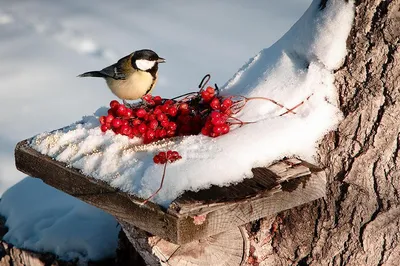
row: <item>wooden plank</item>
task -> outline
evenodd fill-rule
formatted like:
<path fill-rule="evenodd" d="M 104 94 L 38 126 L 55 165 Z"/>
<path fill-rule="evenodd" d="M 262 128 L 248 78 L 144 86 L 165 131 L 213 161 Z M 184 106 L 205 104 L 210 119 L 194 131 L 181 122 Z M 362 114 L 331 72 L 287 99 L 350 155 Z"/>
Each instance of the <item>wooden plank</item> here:
<path fill-rule="evenodd" d="M 80 199 L 103 210 L 124 221 L 134 224 L 144 230 L 173 242 L 177 241 L 176 227 L 178 218 L 164 212 L 159 206 L 151 203 L 145 206 L 140 205 L 141 200 L 131 195 L 121 192 L 116 189 L 111 187 L 106 183 L 82 174 L 76 169 L 66 167 L 66 165 L 41 154 L 29 147 L 28 141 L 23 141 L 17 144 L 15 151 L 15 159 L 17 169 L 33 177 L 37 177 L 41 179 L 47 184 Z"/>
<path fill-rule="evenodd" d="M 292 208 L 319 198 L 323 197 L 326 193 L 325 189 L 326 181 L 324 172 L 317 172 L 310 176 L 306 176 L 292 181 L 282 185 L 281 190 L 265 197 L 255 197 L 232 203 L 227 203 L 220 206 L 220 208 L 215 208 L 209 212 L 206 207 L 201 208 L 201 212 L 196 210 L 188 212 L 182 215 L 178 215 L 178 238 L 181 243 L 185 243 L 194 239 L 198 239 L 231 229 L 238 226 L 257 219 L 275 214 L 284 210 Z M 205 218 L 203 224 L 196 224 L 195 219 L 202 216 Z M 297 181 L 295 185 L 293 181 Z"/>
<path fill-rule="evenodd" d="M 40 178 L 46 183 L 106 211 L 121 220 L 176 244 L 182 244 L 220 233 L 259 218 L 274 214 L 286 209 L 300 205 L 324 196 L 326 182 L 324 172 L 316 167 L 294 158 L 277 162 L 266 168 L 253 168 L 254 177 L 246 179 L 239 183 L 228 187 L 219 187 L 215 186 L 195 193 L 190 191 L 186 192 L 172 203 L 167 211 L 152 203 L 141 206 L 142 200 L 138 198 L 111 187 L 106 183 L 82 174 L 77 170 L 41 154 L 31 148 L 28 144 L 28 139 L 17 144 L 15 152 L 16 165 L 19 170 L 29 175 Z"/>

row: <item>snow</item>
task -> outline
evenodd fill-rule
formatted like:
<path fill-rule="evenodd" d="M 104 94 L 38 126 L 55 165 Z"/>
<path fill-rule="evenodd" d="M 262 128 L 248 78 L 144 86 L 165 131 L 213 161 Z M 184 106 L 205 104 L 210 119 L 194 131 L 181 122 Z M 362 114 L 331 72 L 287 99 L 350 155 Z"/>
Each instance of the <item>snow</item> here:
<path fill-rule="evenodd" d="M 40 134 L 32 141 L 31 146 L 40 152 L 80 170 L 85 174 L 107 182 L 112 186 L 143 198 L 149 197 L 159 186 L 162 174 L 163 167 L 152 162 L 153 155 L 160 150 L 170 149 L 178 151 L 184 159 L 168 166 L 163 187 L 154 199 L 157 203 L 166 207 L 177 197 L 186 190 L 196 191 L 214 185 L 225 186 L 252 176 L 251 168 L 267 165 L 286 156 L 297 156 L 312 162 L 319 140 L 328 132 L 335 129 L 341 118 L 341 113 L 336 106 L 337 102 L 332 71 L 341 65 L 346 53 L 345 42 L 350 30 L 353 18 L 353 4 L 337 0 L 329 2 L 324 12 L 319 10 L 319 1 L 315 1 L 297 23 L 277 42 L 269 48 L 263 50 L 246 64 L 224 87 L 222 91 L 224 95 L 242 95 L 248 97 L 269 97 L 290 108 L 304 101 L 306 102 L 294 111 L 298 113 L 279 116 L 285 111 L 271 103 L 261 100 L 251 100 L 237 117 L 243 121 L 257 122 L 233 130 L 228 134 L 214 139 L 203 136 L 191 136 L 165 142 L 161 145 L 142 146 L 139 139 L 130 140 L 123 136 L 115 136 L 112 132 L 100 133 L 98 117 L 106 114 L 106 108 L 101 108 L 92 116 L 85 117 L 80 121 L 62 130 Z"/>
<path fill-rule="evenodd" d="M 112 64 L 115 60 L 137 49 L 151 48 L 168 61 L 160 67 L 160 78 L 154 93 L 167 97 L 172 97 L 193 89 L 205 73 L 211 73 L 214 81 L 222 85 L 249 56 L 270 45 L 276 40 L 299 18 L 311 1 L 307 0 L 289 1 L 256 1 L 246 2 L 226 0 L 220 1 L 188 1 L 176 3 L 155 1 L 140 2 L 122 1 L 110 5 L 109 1 L 87 0 L 54 1 L 48 0 L 26 1 L 0 1 L 0 79 L 2 83 L 0 91 L 0 124 L 0 197 L 0 214 L 5 216 L 10 230 L 6 237 L 11 243 L 35 250 L 51 251 L 65 258 L 79 257 L 83 260 L 98 258 L 99 253 L 108 256 L 115 250 L 117 230 L 113 230 L 116 222 L 111 216 L 77 200 L 73 201 L 64 194 L 50 188 L 37 180 L 27 177 L 15 169 L 13 152 L 16 142 L 38 133 L 60 128 L 108 103 L 114 97 L 101 79 L 77 79 L 76 75 Z M 274 45 L 254 58 L 254 66 L 265 56 L 271 57 L 264 70 L 271 84 L 286 73 L 272 70 L 281 65 L 284 70 L 284 57 L 295 66 L 289 72 L 293 82 L 301 82 L 304 92 L 296 92 L 296 98 L 285 100 L 285 105 L 296 104 L 308 96 L 303 81 L 314 85 L 318 80 L 326 82 L 327 87 L 332 85 L 331 66 L 341 60 L 343 56 L 331 57 L 332 62 L 325 60 L 324 51 L 337 51 L 345 47 L 344 41 L 351 18 L 351 7 L 334 2 L 334 6 L 317 19 L 319 27 L 313 27 L 310 22 L 316 3 L 297 30 L 301 32 L 296 45 Z M 191 142 L 197 142 L 183 155 L 186 159 L 168 167 L 166 181 L 170 184 L 162 190 L 157 201 L 167 204 L 168 200 L 165 193 L 178 193 L 171 183 L 181 189 L 189 185 L 178 169 L 191 160 L 201 162 L 213 171 L 218 165 L 220 154 L 228 155 L 229 150 L 222 151 L 225 140 L 220 138 L 217 145 L 201 146 L 198 138 L 188 138 L 182 143 L 188 147 Z M 142 195 L 149 195 L 159 183 L 161 168 L 150 165 L 146 169 L 144 156 L 137 159 L 139 165 L 129 171 L 135 172 L 139 167 L 146 177 L 131 184 L 122 178 L 111 179 L 114 186 L 125 184 L 127 189 L 136 184 L 142 188 Z M 226 92 L 237 88 L 258 71 L 244 66 L 243 77 L 235 75 L 236 83 L 231 80 Z M 73 233 L 75 228 L 83 228 L 87 223 L 96 225 L 69 241 L 58 241 L 50 236 L 59 236 L 62 240 L 66 232 Z M 111 155 L 113 149 L 117 150 L 127 140 L 106 135 L 103 140 L 108 146 Z M 292 59 L 293 55 L 311 59 L 316 77 L 306 68 L 298 67 L 295 72 L 298 61 Z M 244 169 L 249 164 L 260 165 L 268 162 L 269 155 L 258 162 L 243 161 L 237 168 Z M 132 152 L 125 152 L 121 157 L 123 165 L 128 168 Z M 264 101 L 265 117 L 277 110 Z M 240 136 L 252 135 L 250 127 L 243 127 Z M 314 101 L 304 105 L 301 110 L 306 115 Z M 233 166 L 239 157 L 231 155 L 228 169 Z M 255 81 L 246 85 L 249 90 L 258 87 Z M 93 166 L 97 158 L 93 155 L 87 164 Z M 288 124 L 283 120 L 270 118 L 275 123 Z M 99 243 L 107 243 L 108 251 L 104 251 Z M 317 46 L 310 55 L 307 46 Z M 311 156 L 314 147 L 310 147 L 307 153 Z M 256 150 L 258 142 L 249 144 Z M 205 185 L 192 180 L 194 186 Z M 334 43 L 331 39 L 334 33 L 337 38 Z M 53 226 L 48 226 L 47 221 L 55 222 Z M 273 54 L 272 47 L 278 52 L 283 54 Z M 85 121 L 93 121 L 93 117 L 87 117 Z M 276 83 L 276 90 L 283 86 Z M 104 172 L 109 173 L 109 168 L 105 167 Z M 338 23 L 339 16 L 344 23 Z M 330 27 L 329 20 L 335 21 Z M 101 223 L 104 227 L 99 234 Z M 98 237 L 95 241 L 90 235 Z"/>
<path fill-rule="evenodd" d="M 49 186 L 44 186 L 40 179 L 26 178 L 5 192 L 0 203 L 0 213 L 7 217 L 6 225 L 9 229 L 3 239 L 21 248 L 33 248 L 38 251 L 51 252 L 58 255 L 61 259 L 68 260 L 79 258 L 82 263 L 87 260 L 97 260 L 114 256 L 118 240 L 116 236 L 120 229 L 116 220 L 111 216 L 98 209 L 59 191 Z"/>

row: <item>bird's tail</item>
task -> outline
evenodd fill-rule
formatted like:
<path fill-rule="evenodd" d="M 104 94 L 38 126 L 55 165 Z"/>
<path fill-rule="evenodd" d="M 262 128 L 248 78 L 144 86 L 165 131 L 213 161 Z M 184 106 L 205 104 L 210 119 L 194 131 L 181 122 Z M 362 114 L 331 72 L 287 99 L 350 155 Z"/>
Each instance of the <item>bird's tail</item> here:
<path fill-rule="evenodd" d="M 103 75 L 100 71 L 89 71 L 91 72 L 86 72 L 82 74 L 78 75 L 78 77 L 104 77 L 104 73 Z"/>

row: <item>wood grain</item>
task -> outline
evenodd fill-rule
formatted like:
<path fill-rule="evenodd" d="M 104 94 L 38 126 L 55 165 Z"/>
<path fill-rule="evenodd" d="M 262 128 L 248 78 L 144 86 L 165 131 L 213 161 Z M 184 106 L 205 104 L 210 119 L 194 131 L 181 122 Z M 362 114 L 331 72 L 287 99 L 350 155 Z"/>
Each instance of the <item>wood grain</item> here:
<path fill-rule="evenodd" d="M 128 224 L 123 223 L 124 233 L 128 235 L 134 247 L 145 261 L 147 265 L 153 266 L 158 265 L 168 266 L 183 265 L 200 266 L 205 265 L 222 266 L 241 265 L 244 259 L 244 255 L 248 253 L 248 246 L 245 246 L 245 236 L 243 227 L 238 227 L 221 233 L 188 243 L 179 245 L 167 241 L 157 236 L 152 236 L 140 229 Z"/>
<path fill-rule="evenodd" d="M 76 169 L 67 166 L 35 151 L 29 145 L 29 139 L 17 144 L 15 151 L 16 166 L 21 171 L 27 174 L 41 179 L 46 183 L 69 194 L 106 211 L 118 219 L 176 244 L 182 244 L 215 235 L 251 221 L 312 201 L 325 195 L 325 175 L 322 170 L 305 162 L 292 158 L 277 162 L 266 168 L 253 168 L 254 177 L 228 187 L 211 186 L 211 188 L 197 192 L 186 192 L 172 203 L 167 210 L 153 203 L 141 205 L 142 200 L 135 196 L 120 191 L 111 187 L 106 183 L 82 174 Z"/>

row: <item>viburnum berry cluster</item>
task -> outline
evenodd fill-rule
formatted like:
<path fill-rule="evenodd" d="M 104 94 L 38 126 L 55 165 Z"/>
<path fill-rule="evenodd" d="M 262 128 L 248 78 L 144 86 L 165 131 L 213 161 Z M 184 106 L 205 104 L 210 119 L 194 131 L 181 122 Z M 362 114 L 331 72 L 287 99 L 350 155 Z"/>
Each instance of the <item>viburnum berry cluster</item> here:
<path fill-rule="evenodd" d="M 167 162 L 172 163 L 182 158 L 178 152 L 177 151 L 173 151 L 169 150 L 166 152 L 160 152 L 156 155 L 153 158 L 154 163 L 157 164 L 166 164 Z"/>
<path fill-rule="evenodd" d="M 181 100 L 167 99 L 163 99 L 159 96 L 144 95 L 143 102 L 137 106 L 131 108 L 124 105 L 115 100 L 111 101 L 107 116 L 100 116 L 101 130 L 104 132 L 111 129 L 114 133 L 127 136 L 131 138 L 136 137 L 142 138 L 145 144 L 166 138 L 178 136 L 196 135 L 200 133 L 212 137 L 216 137 L 228 133 L 232 124 L 228 121 L 229 117 L 232 113 L 231 108 L 234 102 L 229 98 L 217 97 L 215 88 L 209 87 L 196 95 L 187 96 Z"/>
<path fill-rule="evenodd" d="M 155 164 L 160 164 L 164 165 L 163 173 L 162 178 L 160 184 L 160 186 L 152 195 L 142 202 L 142 204 L 145 204 L 150 200 L 157 195 L 157 194 L 162 188 L 165 176 L 167 163 L 172 163 L 182 158 L 180 154 L 176 151 L 169 150 L 166 152 L 162 151 L 157 154 L 153 157 L 153 160 Z"/>
<path fill-rule="evenodd" d="M 267 100 L 286 110 L 282 115 L 290 113 L 295 114 L 294 110 L 304 103 L 304 101 L 292 108 L 287 108 L 281 104 L 271 99 L 264 97 L 255 97 L 249 98 L 242 96 L 223 96 L 219 95 L 219 89 L 215 83 L 215 88 L 209 86 L 203 89 L 210 78 L 207 74 L 201 82 L 199 86 L 200 90 L 196 92 L 192 92 L 172 99 L 164 99 L 159 96 L 152 96 L 148 94 L 143 97 L 141 103 L 128 107 L 115 100 L 111 101 L 107 116 L 100 116 L 101 130 L 104 132 L 111 130 L 117 134 L 128 136 L 129 138 L 138 137 L 143 139 L 143 143 L 146 144 L 159 140 L 179 136 L 195 135 L 202 134 L 214 138 L 229 133 L 233 126 L 239 126 L 255 122 L 244 122 L 234 116 L 244 108 L 247 102 L 251 100 Z"/>

